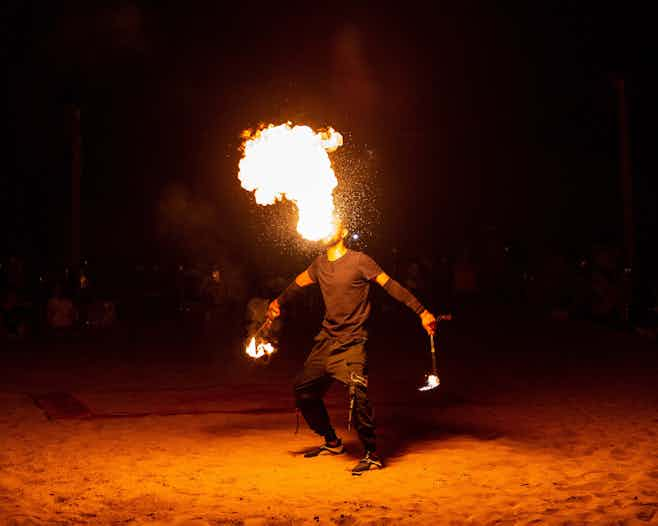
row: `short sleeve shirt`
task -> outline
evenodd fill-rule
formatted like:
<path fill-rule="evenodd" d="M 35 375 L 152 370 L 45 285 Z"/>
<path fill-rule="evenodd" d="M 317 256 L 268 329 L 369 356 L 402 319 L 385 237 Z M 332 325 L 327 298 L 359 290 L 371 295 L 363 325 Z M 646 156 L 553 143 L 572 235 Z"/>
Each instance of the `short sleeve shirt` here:
<path fill-rule="evenodd" d="M 312 280 L 319 285 L 325 304 L 325 315 L 322 326 L 325 332 L 330 336 L 345 341 L 365 339 L 367 334 L 364 326 L 370 314 L 370 303 L 369 299 L 370 281 L 376 278 L 383 271 L 373 259 L 361 252 L 348 250 L 342 257 L 334 261 L 329 261 L 325 252 L 317 257 L 312 263 L 307 270 Z"/>

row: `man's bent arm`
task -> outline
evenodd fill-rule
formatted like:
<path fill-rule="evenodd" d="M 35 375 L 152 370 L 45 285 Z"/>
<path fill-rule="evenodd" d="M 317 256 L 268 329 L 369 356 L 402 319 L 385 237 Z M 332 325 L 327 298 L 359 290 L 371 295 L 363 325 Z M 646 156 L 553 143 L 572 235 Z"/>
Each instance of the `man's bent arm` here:
<path fill-rule="evenodd" d="M 396 281 L 391 279 L 386 273 L 382 272 L 374 278 L 378 284 L 383 287 L 386 292 L 397 300 L 411 308 L 414 312 L 420 316 L 421 322 L 424 328 L 430 335 L 434 335 L 436 319 L 433 314 L 426 310 L 414 295 Z"/>
<path fill-rule="evenodd" d="M 302 288 L 315 283 L 308 272 L 309 271 L 304 271 L 296 277 L 294 281 L 279 295 L 279 297 L 272 301 L 268 309 L 268 318 L 272 319 L 277 318 L 280 314 L 280 306 L 288 302 L 301 291 Z"/>
<path fill-rule="evenodd" d="M 282 292 L 276 300 L 280 305 L 284 304 L 291 300 L 302 288 L 312 284 L 313 281 L 308 272 L 309 271 L 304 271 L 296 277 L 294 281 Z"/>
<path fill-rule="evenodd" d="M 400 302 L 406 305 L 418 315 L 421 315 L 426 310 L 415 296 L 407 289 L 401 285 L 395 280 L 389 277 L 386 273 L 382 272 L 375 278 L 378 284 L 382 286 L 387 293 Z"/>

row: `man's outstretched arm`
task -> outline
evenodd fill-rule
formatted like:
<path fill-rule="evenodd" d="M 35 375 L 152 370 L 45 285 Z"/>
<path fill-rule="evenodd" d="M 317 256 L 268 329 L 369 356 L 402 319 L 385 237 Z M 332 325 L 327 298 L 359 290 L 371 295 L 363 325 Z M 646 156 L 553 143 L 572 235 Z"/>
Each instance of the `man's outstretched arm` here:
<path fill-rule="evenodd" d="M 267 317 L 272 320 L 280 316 L 281 306 L 291 300 L 302 288 L 315 283 L 307 270 L 297 276 L 293 282 L 274 300 L 270 304 L 268 308 Z"/>
<path fill-rule="evenodd" d="M 387 293 L 400 302 L 405 304 L 417 314 L 421 317 L 421 322 L 424 328 L 430 335 L 434 334 L 436 318 L 428 310 L 424 308 L 417 298 L 407 289 L 401 285 L 395 280 L 390 277 L 386 273 L 382 272 L 376 276 L 375 281 L 386 290 Z"/>

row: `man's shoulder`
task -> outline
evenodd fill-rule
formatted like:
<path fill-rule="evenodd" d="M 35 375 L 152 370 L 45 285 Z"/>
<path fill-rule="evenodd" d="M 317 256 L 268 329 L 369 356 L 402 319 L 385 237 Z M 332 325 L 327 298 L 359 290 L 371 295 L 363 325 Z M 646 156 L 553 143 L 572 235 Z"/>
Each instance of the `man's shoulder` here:
<path fill-rule="evenodd" d="M 307 270 L 310 274 L 313 280 L 314 278 L 315 280 L 315 274 L 320 267 L 321 267 L 323 260 L 323 252 L 312 259 L 307 268 Z"/>
<path fill-rule="evenodd" d="M 345 255 L 346 259 L 350 265 L 358 265 L 365 261 L 370 257 L 365 254 L 366 253 L 356 250 L 349 249 Z"/>
<path fill-rule="evenodd" d="M 356 267 L 368 275 L 369 279 L 377 273 L 381 272 L 378 263 L 370 256 L 364 252 L 358 251 L 352 251 L 352 257 L 349 264 Z"/>
<path fill-rule="evenodd" d="M 351 250 L 350 248 L 350 251 L 353 255 L 356 260 L 364 262 L 367 261 L 373 261 L 374 263 L 374 258 L 367 254 L 367 253 L 361 251 Z"/>
<path fill-rule="evenodd" d="M 314 257 L 311 261 L 309 265 L 310 266 L 316 265 L 322 262 L 322 260 L 325 254 L 323 252 Z"/>

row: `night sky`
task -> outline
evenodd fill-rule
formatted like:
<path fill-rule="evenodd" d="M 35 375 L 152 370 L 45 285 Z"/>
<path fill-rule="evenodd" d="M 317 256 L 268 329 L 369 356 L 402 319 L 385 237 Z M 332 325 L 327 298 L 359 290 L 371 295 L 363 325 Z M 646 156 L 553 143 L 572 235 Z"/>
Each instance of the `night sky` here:
<path fill-rule="evenodd" d="M 262 235 L 274 212 L 260 211 L 236 180 L 241 131 L 262 123 L 292 121 L 318 127 L 331 125 L 345 135 L 346 146 L 335 155 L 337 174 L 352 209 L 363 210 L 355 225 L 375 252 L 391 245 L 414 252 L 453 253 L 484 229 L 494 227 L 507 242 L 586 252 L 593 242 L 620 242 L 622 229 L 615 78 L 625 78 L 631 121 L 638 253 L 643 261 L 655 261 L 656 199 L 654 136 L 654 51 L 647 13 L 624 6 L 607 11 L 599 3 L 541 2 L 542 7 L 483 2 L 441 2 L 432 10 L 397 3 L 394 7 L 339 4 L 333 9 L 301 4 L 259 6 L 253 2 L 227 7 L 218 2 L 117 2 L 111 7 L 94 7 L 91 2 L 12 2 L 2 8 L 2 52 L 6 73 L 0 251 L 56 262 L 67 261 L 70 239 L 70 104 L 81 107 L 83 147 L 82 204 L 82 255 L 94 261 L 191 259 L 224 242 L 238 252 L 253 248 L 255 238 L 265 249 L 277 246 L 277 236 Z"/>

